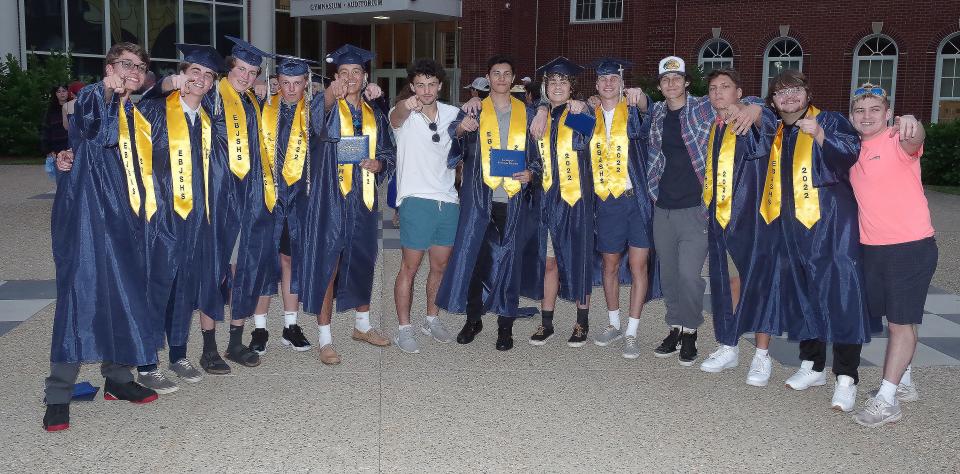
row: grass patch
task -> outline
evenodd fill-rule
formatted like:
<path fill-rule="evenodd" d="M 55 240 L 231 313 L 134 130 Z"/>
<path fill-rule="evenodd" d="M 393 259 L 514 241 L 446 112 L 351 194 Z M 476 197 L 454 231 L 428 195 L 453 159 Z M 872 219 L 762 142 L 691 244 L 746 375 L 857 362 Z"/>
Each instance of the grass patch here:
<path fill-rule="evenodd" d="M 943 193 L 956 195 L 960 195 L 960 186 L 946 186 L 930 185 L 926 185 L 926 189 Z"/>

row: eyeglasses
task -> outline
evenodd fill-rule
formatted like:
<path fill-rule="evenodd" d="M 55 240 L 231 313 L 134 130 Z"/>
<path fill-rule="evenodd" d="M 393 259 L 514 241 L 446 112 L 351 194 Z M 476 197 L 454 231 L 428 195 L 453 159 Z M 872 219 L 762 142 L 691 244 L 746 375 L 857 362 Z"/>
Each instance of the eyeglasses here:
<path fill-rule="evenodd" d="M 145 73 L 147 69 L 147 65 L 144 63 L 135 63 L 129 60 L 125 59 L 119 59 L 111 63 L 113 65 L 120 64 L 121 68 L 128 71 L 135 70 L 141 73 Z"/>
<path fill-rule="evenodd" d="M 860 88 L 856 89 L 853 93 L 854 98 L 869 94 L 878 96 L 882 97 L 886 97 L 886 92 L 883 88 L 877 87 L 870 88 Z"/>
<path fill-rule="evenodd" d="M 792 87 L 783 89 L 774 92 L 773 96 L 778 97 L 797 96 L 804 92 L 805 92 L 805 88 L 799 87 Z"/>
<path fill-rule="evenodd" d="M 432 122 L 428 124 L 430 131 L 434 132 L 432 136 L 432 140 L 435 144 L 440 142 L 440 137 L 438 133 L 437 134 L 438 127 L 436 123 Z"/>

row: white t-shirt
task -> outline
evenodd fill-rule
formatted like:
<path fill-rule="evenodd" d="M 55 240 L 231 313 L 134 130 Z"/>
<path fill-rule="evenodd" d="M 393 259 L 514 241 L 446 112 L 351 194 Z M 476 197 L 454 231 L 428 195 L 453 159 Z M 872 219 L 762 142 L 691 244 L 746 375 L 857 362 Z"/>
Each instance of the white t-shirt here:
<path fill-rule="evenodd" d="M 601 110 L 603 111 L 604 119 L 604 123 L 606 130 L 606 135 L 608 139 L 610 138 L 615 111 L 617 109 L 607 110 L 601 106 Z M 626 190 L 634 189 L 631 180 L 628 178 L 626 181 Z M 627 161 L 629 168 L 629 158 Z"/>
<path fill-rule="evenodd" d="M 437 102 L 438 110 L 436 120 L 437 128 L 436 132 L 430 130 L 429 125 L 434 117 L 428 117 L 418 112 L 412 112 L 400 128 L 393 129 L 396 142 L 396 175 L 397 195 L 396 202 L 399 207 L 404 198 L 409 196 L 451 203 L 458 203 L 459 199 L 455 186 L 456 171 L 447 167 L 448 154 L 451 146 L 451 139 L 448 132 L 448 127 L 457 117 L 459 109 L 450 105 Z M 440 136 L 439 144 L 431 140 L 435 132 Z"/>

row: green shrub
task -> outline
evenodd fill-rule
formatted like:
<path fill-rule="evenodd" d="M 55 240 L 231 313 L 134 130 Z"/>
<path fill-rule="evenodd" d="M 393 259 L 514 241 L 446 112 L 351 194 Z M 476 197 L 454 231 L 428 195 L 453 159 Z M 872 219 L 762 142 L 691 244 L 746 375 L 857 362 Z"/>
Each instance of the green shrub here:
<path fill-rule="evenodd" d="M 634 75 L 626 78 L 627 85 L 633 88 L 633 84 L 638 84 L 655 102 L 664 100 L 664 97 L 658 88 L 658 76 L 648 76 Z M 708 84 L 706 83 L 705 76 L 697 65 L 689 68 L 688 73 L 690 84 L 688 91 L 691 95 L 699 97 L 708 95 Z"/>
<path fill-rule="evenodd" d="M 48 106 L 50 89 L 57 84 L 68 84 L 70 77 L 70 60 L 67 55 L 55 54 L 42 59 L 32 54 L 28 59 L 29 67 L 25 70 L 13 55 L 8 55 L 5 62 L 0 65 L 0 108 L 3 112 L 0 116 L 0 153 L 9 156 L 38 156 L 40 152 L 40 132 L 43 118 Z"/>
<path fill-rule="evenodd" d="M 924 147 L 924 154 L 922 160 L 922 177 L 924 184 L 933 185 L 960 186 L 960 145 L 960 119 L 949 122 L 925 126 L 927 136 Z"/>

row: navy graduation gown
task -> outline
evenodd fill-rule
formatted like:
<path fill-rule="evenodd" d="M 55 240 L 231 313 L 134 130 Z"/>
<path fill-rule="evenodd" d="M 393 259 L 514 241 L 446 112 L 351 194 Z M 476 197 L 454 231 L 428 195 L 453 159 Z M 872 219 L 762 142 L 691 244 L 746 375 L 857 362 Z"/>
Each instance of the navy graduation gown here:
<path fill-rule="evenodd" d="M 273 295 L 278 293 L 278 282 L 280 278 L 279 246 L 285 223 L 288 227 L 292 262 L 290 290 L 292 294 L 300 294 L 302 266 L 298 264 L 303 258 L 304 217 L 308 203 L 308 183 L 310 179 L 310 155 L 305 155 L 305 165 L 300 179 L 291 185 L 287 185 L 286 181 L 282 175 L 289 138 L 297 104 L 286 104 L 277 94 L 271 100 L 280 100 L 278 126 L 276 132 L 276 144 L 274 173 L 277 190 L 277 204 L 274 210 L 274 241 L 276 245 L 272 272 L 262 295 Z M 323 96 L 319 95 L 309 102 L 311 122 L 316 122 L 315 118 L 319 117 L 323 121 Z M 313 139 L 313 126 L 308 124 L 307 134 Z"/>
<path fill-rule="evenodd" d="M 174 209 L 174 186 L 169 145 L 166 112 L 166 96 L 150 93 L 160 88 L 154 88 L 144 96 L 138 106 L 152 125 L 153 157 L 153 177 L 158 209 L 151 221 L 147 223 L 148 300 L 159 324 L 157 330 L 162 344 L 163 334 L 167 330 L 170 346 L 180 346 L 186 344 L 189 335 L 193 311 L 198 307 L 201 273 L 199 269 L 202 254 L 200 237 L 202 224 L 206 219 L 201 117 L 198 112 L 193 125 L 184 111 L 190 140 L 191 152 L 191 172 L 192 208 L 185 220 Z"/>
<path fill-rule="evenodd" d="M 126 113 L 132 147 L 136 150 L 133 107 L 128 101 L 123 111 L 117 94 L 109 102 L 105 102 L 102 82 L 86 86 L 79 94 L 70 123 L 70 139 L 75 156 L 71 171 L 58 174 L 58 185 L 51 216 L 52 251 L 56 268 L 57 298 L 51 345 L 51 363 L 67 363 L 109 361 L 125 365 L 144 365 L 156 362 L 156 346 L 153 339 L 153 323 L 146 299 L 146 273 L 144 259 L 143 198 L 138 215 L 132 210 L 128 196 L 126 175 L 118 149 L 119 113 Z M 135 154 L 133 161 L 139 195 L 144 196 L 139 167 Z"/>
<path fill-rule="evenodd" d="M 274 235 L 274 218 L 271 210 L 267 209 L 264 198 L 264 172 L 261 164 L 260 137 L 256 115 L 260 109 L 259 101 L 251 100 L 246 93 L 239 93 L 244 109 L 248 136 L 249 172 L 241 179 L 230 171 L 226 137 L 227 127 L 224 107 L 212 117 L 214 138 L 211 160 L 211 211 L 211 224 L 205 227 L 204 272 L 201 285 L 201 310 L 215 319 L 223 319 L 223 306 L 229 299 L 232 319 L 243 319 L 253 314 L 257 303 L 273 273 L 273 263 L 276 258 Z M 239 249 L 235 271 L 231 275 L 230 256 L 239 237 Z M 203 106 L 216 111 L 207 98 Z"/>
<path fill-rule="evenodd" d="M 473 278 L 480 278 L 483 288 L 481 298 L 484 313 L 491 312 L 506 317 L 527 316 L 518 311 L 520 297 L 534 298 L 543 296 L 543 268 L 539 258 L 538 226 L 540 199 L 534 188 L 539 185 L 536 180 L 522 186 L 520 191 L 509 199 L 506 222 L 502 238 L 491 220 L 492 204 L 492 191 L 483 181 L 479 130 L 456 138 L 456 131 L 465 115 L 461 112 L 448 129 L 452 142 L 447 165 L 452 169 L 463 161 L 462 181 L 460 192 L 460 213 L 454 245 L 435 300 L 437 306 L 451 313 L 465 314 L 470 285 Z M 525 147 L 527 168 L 538 176 L 542 169 L 536 142 L 528 133 Z M 527 107 L 527 129 L 536 115 L 536 108 Z"/>
<path fill-rule="evenodd" d="M 552 187 L 544 192 L 542 184 L 538 183 L 534 190 L 541 195 L 539 213 L 539 250 L 538 267 L 542 273 L 546 263 L 546 244 L 549 231 L 559 272 L 559 297 L 572 302 L 584 304 L 592 291 L 596 253 L 594 236 L 594 203 L 596 196 L 594 192 L 589 141 L 590 137 L 573 130 L 573 147 L 579 167 L 581 198 L 571 206 L 562 199 L 560 192 L 560 165 L 557 150 L 558 130 L 563 124 L 560 120 L 567 105 L 552 108 L 550 115 L 550 157 L 540 157 L 544 160 L 552 160 Z M 542 288 L 534 299 L 543 299 Z"/>
<path fill-rule="evenodd" d="M 779 294 L 780 290 L 781 263 L 778 254 L 782 240 L 772 226 L 767 226 L 759 213 L 770 147 L 769 136 L 761 133 L 761 127 L 753 127 L 748 135 L 737 136 L 733 167 L 730 220 L 724 229 L 717 221 L 716 176 L 723 137 L 728 126 L 721 125 L 717 128 L 714 144 L 713 155 L 705 157 L 710 160 L 714 176 L 714 198 L 708 206 L 708 258 L 714 331 L 717 342 L 725 345 L 736 346 L 741 335 L 747 332 L 761 332 L 771 334 L 782 334 L 783 328 Z M 730 275 L 727 259 L 728 252 L 740 275 L 740 294 L 738 307 L 734 311 L 729 281 Z M 764 114 L 767 121 L 773 113 L 768 111 Z"/>
<path fill-rule="evenodd" d="M 340 119 L 338 107 L 332 107 L 323 118 L 324 122 L 319 132 L 320 139 L 311 139 L 310 170 L 312 187 L 303 221 L 303 259 L 297 265 L 301 266 L 301 301 L 305 312 L 316 314 L 320 312 L 326 290 L 336 269 L 337 274 L 334 286 L 337 312 L 341 312 L 367 304 L 371 301 L 375 267 L 378 251 L 379 214 L 378 210 L 379 192 L 375 192 L 373 210 L 368 209 L 363 200 L 362 187 L 362 167 L 354 165 L 351 190 L 345 198 L 340 192 L 337 157 L 337 143 L 340 137 Z M 376 158 L 381 162 L 381 171 L 375 175 L 377 186 L 390 177 L 395 167 L 395 151 L 388 121 L 378 106 L 372 107 L 377 126 Z M 360 110 L 351 104 L 350 108 L 356 122 L 360 122 Z M 356 135 L 363 134 L 361 127 L 355 127 Z"/>
<path fill-rule="evenodd" d="M 795 218 L 792 179 L 793 153 L 799 131 L 796 126 L 784 127 L 781 160 L 782 205 L 780 217 L 772 223 L 783 240 L 780 256 L 786 263 L 782 278 L 782 305 L 786 329 L 793 340 L 819 339 L 828 342 L 856 344 L 869 342 L 871 325 L 865 303 L 856 201 L 848 177 L 849 168 L 858 161 L 860 145 L 858 134 L 842 114 L 823 111 L 815 118 L 824 131 L 825 138 L 822 147 L 814 142 L 812 168 L 813 185 L 818 189 L 821 218 L 809 230 Z M 777 129 L 771 125 L 764 129 L 772 138 Z"/>

